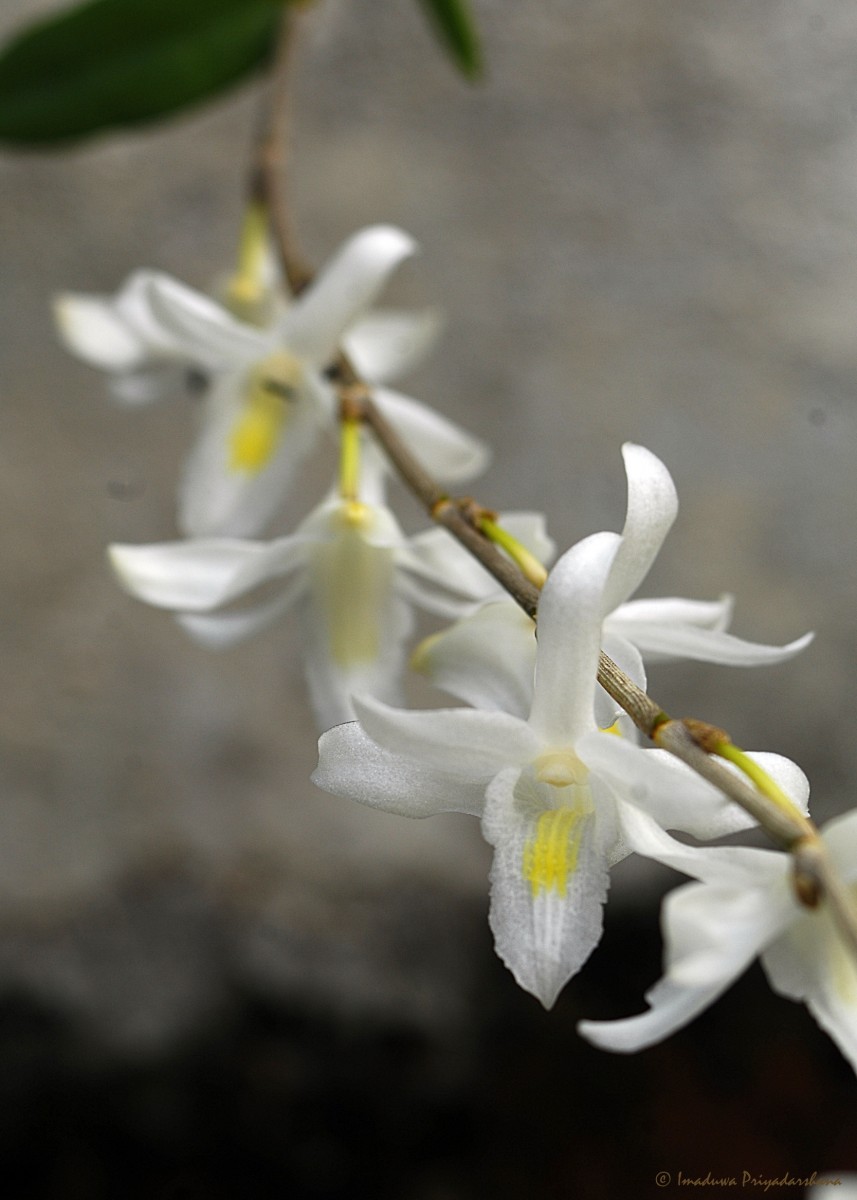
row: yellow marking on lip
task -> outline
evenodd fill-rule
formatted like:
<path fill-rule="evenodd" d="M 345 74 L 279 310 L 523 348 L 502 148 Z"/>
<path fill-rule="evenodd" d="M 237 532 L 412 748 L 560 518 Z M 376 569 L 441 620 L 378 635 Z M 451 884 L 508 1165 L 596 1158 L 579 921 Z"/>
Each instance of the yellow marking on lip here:
<path fill-rule="evenodd" d="M 278 447 L 288 419 L 288 402 L 295 397 L 301 380 L 302 370 L 300 362 L 287 352 L 277 352 L 261 362 L 251 372 L 244 398 L 243 408 L 231 431 L 229 439 L 229 465 L 231 470 L 253 475 L 259 473 L 272 459 Z"/>
<path fill-rule="evenodd" d="M 554 890 L 563 898 L 567 893 L 568 880 L 576 869 L 582 836 L 585 811 L 577 808 L 564 807 L 541 813 L 537 822 L 535 836 L 525 845 L 522 863 L 523 878 L 529 883 L 534 898 L 544 891 Z"/>

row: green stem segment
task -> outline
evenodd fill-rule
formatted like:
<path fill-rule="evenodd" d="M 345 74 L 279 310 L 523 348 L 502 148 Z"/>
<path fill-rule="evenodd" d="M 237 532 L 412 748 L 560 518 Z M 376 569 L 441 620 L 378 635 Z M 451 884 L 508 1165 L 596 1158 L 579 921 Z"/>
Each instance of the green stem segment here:
<path fill-rule="evenodd" d="M 359 497 L 361 436 L 362 420 L 352 417 L 344 417 L 340 423 L 341 438 L 340 453 L 339 488 L 341 498 L 345 501 L 357 501 Z"/>
<path fill-rule="evenodd" d="M 526 579 L 541 590 L 547 578 L 547 570 L 539 560 L 516 538 L 490 517 L 484 515 L 478 522 L 479 529 L 489 541 L 500 547 L 518 567 Z"/>
<path fill-rule="evenodd" d="M 767 772 L 745 752 L 730 741 L 717 743 L 713 748 L 713 753 L 737 766 L 751 781 L 760 793 L 765 796 L 794 821 L 804 824 L 809 832 L 812 828 L 811 824 L 793 801 Z"/>

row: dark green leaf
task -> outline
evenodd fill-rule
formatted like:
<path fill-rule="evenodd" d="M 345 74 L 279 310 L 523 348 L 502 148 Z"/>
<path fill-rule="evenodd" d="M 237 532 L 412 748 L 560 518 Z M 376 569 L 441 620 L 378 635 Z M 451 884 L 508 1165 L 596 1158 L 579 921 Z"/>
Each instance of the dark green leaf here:
<path fill-rule="evenodd" d="M 482 69 L 481 49 L 478 35 L 469 7 L 468 0 L 422 0 L 423 5 L 439 37 L 463 73 L 471 79 L 478 77 Z"/>
<path fill-rule="evenodd" d="M 28 27 L 0 52 L 0 138 L 15 142 L 47 143 L 82 137 L 110 127 L 131 125 L 163 117 L 185 106 L 213 96 L 264 63 L 271 46 L 284 0 L 94 0 Z"/>

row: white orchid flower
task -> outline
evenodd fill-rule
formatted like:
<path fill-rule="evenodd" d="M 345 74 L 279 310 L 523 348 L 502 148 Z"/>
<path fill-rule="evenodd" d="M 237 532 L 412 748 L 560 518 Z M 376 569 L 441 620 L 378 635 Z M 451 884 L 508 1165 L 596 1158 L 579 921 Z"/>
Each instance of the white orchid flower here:
<path fill-rule="evenodd" d="M 643 662 L 682 658 L 736 666 L 752 666 L 784 662 L 800 652 L 813 640 L 811 632 L 782 647 L 748 642 L 724 632 L 733 608 L 730 596 L 714 602 L 672 598 L 629 600 L 649 571 L 678 511 L 675 487 L 666 466 L 646 448 L 629 443 L 622 447 L 628 486 L 627 512 L 619 548 L 604 597 L 603 650 L 644 689 L 647 682 Z M 443 633 L 433 636 L 416 654 L 416 666 L 438 686 L 466 702 L 525 715 L 532 696 L 532 676 L 536 655 L 535 625 L 508 598 L 462 620 Z M 604 693 L 600 693 L 599 723 L 609 725 L 617 712 Z"/>
<path fill-rule="evenodd" d="M 71 295 L 57 300 L 58 321 L 66 343 L 80 357 L 113 373 L 120 395 L 144 397 L 178 366 L 198 368 L 211 378 L 201 432 L 186 464 L 179 499 L 179 527 L 187 536 L 254 536 L 278 510 L 298 467 L 316 443 L 320 430 L 333 428 L 337 417 L 334 391 L 324 374 L 341 348 L 351 355 L 358 371 L 374 386 L 412 365 L 433 338 L 437 323 L 436 314 L 366 313 L 396 267 L 417 249 L 413 239 L 392 226 L 373 226 L 351 237 L 310 285 L 264 329 L 239 320 L 217 302 L 166 275 L 150 271 L 136 272 L 114 299 Z M 484 444 L 418 402 L 379 385 L 372 393 L 378 407 L 416 451 L 423 464 L 443 482 L 455 483 L 478 473 L 488 461 Z"/>
<path fill-rule="evenodd" d="M 634 827 L 626 823 L 626 813 L 638 805 L 653 822 L 706 837 L 747 825 L 746 816 L 704 781 L 660 751 L 642 749 L 597 728 L 594 713 L 595 681 L 601 638 L 602 611 L 615 563 L 620 563 L 621 539 L 604 532 L 588 538 L 569 550 L 551 571 L 540 600 L 534 694 L 527 719 L 482 707 L 406 713 L 365 697 L 353 701 L 360 722 L 340 726 L 321 736 L 315 782 L 322 788 L 375 807 L 414 817 L 453 810 L 481 816 L 484 837 L 494 846 L 490 915 L 497 950 L 520 984 L 549 1008 L 566 982 L 583 964 L 600 938 L 609 867 L 634 848 Z M 771 756 L 765 767 L 781 777 L 780 761 Z"/>
<path fill-rule="evenodd" d="M 804 1003 L 857 1071 L 857 962 L 844 941 L 824 900 L 813 910 L 798 903 L 792 890 L 790 854 L 778 851 L 739 847 L 694 847 L 681 845 L 659 831 L 639 828 L 637 849 L 700 880 L 677 888 L 665 898 L 662 915 L 665 942 L 666 974 L 646 995 L 649 1011 L 631 1018 L 606 1022 L 584 1021 L 577 1027 L 582 1035 L 600 1048 L 629 1053 L 659 1042 L 688 1023 L 715 1001 L 758 955 L 774 992 Z M 857 809 L 826 823 L 821 833 L 833 862 L 853 892 L 857 883 Z M 799 798 L 805 800 L 809 789 L 804 780 Z"/>
<path fill-rule="evenodd" d="M 266 542 L 218 538 L 148 545 L 112 545 L 108 553 L 123 587 L 138 599 L 176 612 L 183 627 L 199 641 L 214 646 L 226 647 L 266 627 L 291 607 L 297 608 L 302 626 L 305 669 L 317 722 L 322 729 L 354 717 L 350 696 L 358 692 L 398 703 L 406 640 L 412 629 L 414 607 L 451 619 L 477 604 L 492 589 L 493 582 L 483 570 L 461 572 L 462 552 L 444 532 L 435 529 L 407 538 L 383 501 L 383 476 L 367 458 L 361 476 L 361 501 L 345 500 L 333 492 L 291 535 Z M 539 532 L 540 521 L 525 514 L 521 519 L 509 518 L 520 533 Z M 254 603 L 253 594 L 268 583 L 277 593 Z M 228 607 L 247 598 L 250 605 L 239 608 Z"/>

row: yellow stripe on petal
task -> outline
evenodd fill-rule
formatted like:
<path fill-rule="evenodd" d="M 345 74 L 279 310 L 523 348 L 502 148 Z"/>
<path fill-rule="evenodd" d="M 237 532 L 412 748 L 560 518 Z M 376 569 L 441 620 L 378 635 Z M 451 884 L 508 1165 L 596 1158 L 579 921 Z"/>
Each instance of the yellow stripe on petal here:
<path fill-rule="evenodd" d="M 302 375 L 302 366 L 298 359 L 285 352 L 279 352 L 270 356 L 252 370 L 244 397 L 242 410 L 231 431 L 229 441 L 229 464 L 231 471 L 257 474 L 266 467 L 273 457 L 280 443 L 288 419 L 288 404 L 296 398 Z"/>
<path fill-rule="evenodd" d="M 524 847 L 522 870 L 523 877 L 530 885 L 533 898 L 543 891 L 555 891 L 563 898 L 567 892 L 568 880 L 576 869 L 585 818 L 588 814 L 583 807 L 563 807 L 541 813 L 537 821 L 535 836 Z"/>

